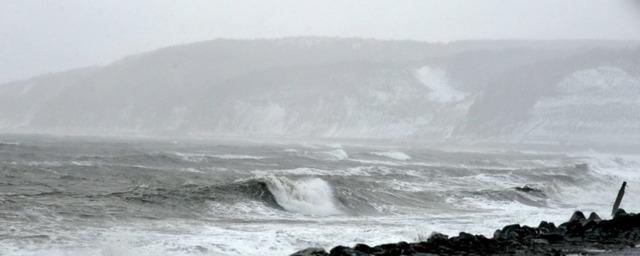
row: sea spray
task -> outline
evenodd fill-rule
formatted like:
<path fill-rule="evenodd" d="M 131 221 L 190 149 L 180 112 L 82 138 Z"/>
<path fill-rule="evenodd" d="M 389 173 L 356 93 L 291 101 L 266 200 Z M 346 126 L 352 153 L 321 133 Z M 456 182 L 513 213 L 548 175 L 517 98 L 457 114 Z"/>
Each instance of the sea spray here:
<path fill-rule="evenodd" d="M 316 215 L 323 216 L 340 214 L 342 212 L 336 208 L 334 201 L 334 193 L 332 187 L 325 181 L 319 178 L 308 178 L 295 180 L 280 176 L 266 176 L 269 188 L 279 205 L 288 211 L 309 215 Z"/>

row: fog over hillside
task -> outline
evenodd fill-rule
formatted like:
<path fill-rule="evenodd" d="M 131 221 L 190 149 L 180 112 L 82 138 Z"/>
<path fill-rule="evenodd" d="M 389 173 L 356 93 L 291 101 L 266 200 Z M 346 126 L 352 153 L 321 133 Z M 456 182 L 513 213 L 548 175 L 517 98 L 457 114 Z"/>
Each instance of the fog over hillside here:
<path fill-rule="evenodd" d="M 106 66 L 84 68 L 0 85 L 0 131 L 15 133 L 46 133 L 84 135 L 120 135 L 205 138 L 225 136 L 284 138 L 382 139 L 428 141 L 469 141 L 590 143 L 625 144 L 640 140 L 640 45 L 637 41 L 466 41 L 445 44 L 401 41 L 309 37 L 265 40 L 217 40 L 176 46 L 131 56 Z"/>

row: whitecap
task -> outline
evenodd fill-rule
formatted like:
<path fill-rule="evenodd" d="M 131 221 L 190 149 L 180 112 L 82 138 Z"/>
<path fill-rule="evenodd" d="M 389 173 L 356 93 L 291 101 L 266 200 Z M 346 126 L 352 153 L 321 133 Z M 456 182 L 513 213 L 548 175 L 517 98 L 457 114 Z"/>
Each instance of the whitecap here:
<path fill-rule="evenodd" d="M 302 214 L 323 216 L 340 214 L 341 212 L 337 208 L 334 202 L 335 201 L 333 188 L 325 180 L 318 178 L 307 178 L 295 180 L 284 177 L 276 176 L 267 176 L 268 186 L 275 198 L 278 204 L 288 211 Z"/>
<path fill-rule="evenodd" d="M 394 151 L 390 151 L 388 152 L 371 152 L 372 155 L 381 156 L 397 160 L 406 161 L 411 159 L 411 157 L 405 153 L 404 152 Z"/>

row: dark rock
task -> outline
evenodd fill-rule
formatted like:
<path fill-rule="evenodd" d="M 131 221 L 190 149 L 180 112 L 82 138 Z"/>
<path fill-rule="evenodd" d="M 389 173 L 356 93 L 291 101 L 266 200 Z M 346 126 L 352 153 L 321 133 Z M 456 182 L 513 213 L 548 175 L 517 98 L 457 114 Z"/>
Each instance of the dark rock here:
<path fill-rule="evenodd" d="M 391 255 L 405 255 L 413 253 L 413 249 L 410 247 L 408 243 L 404 242 L 401 242 L 397 244 L 385 244 L 378 246 L 374 248 L 378 251 L 374 254 L 377 255 L 384 256 Z"/>
<path fill-rule="evenodd" d="M 518 224 L 514 224 L 512 225 L 504 226 L 502 230 L 497 230 L 494 234 L 493 238 L 495 239 L 502 240 L 514 240 L 518 238 L 518 234 L 517 230 L 518 230 L 522 227 Z"/>
<path fill-rule="evenodd" d="M 367 253 L 361 252 L 351 248 L 343 246 L 337 246 L 330 250 L 329 256 L 369 256 L 369 254 Z"/>
<path fill-rule="evenodd" d="M 620 208 L 615 212 L 614 217 L 615 218 L 617 218 L 622 216 L 626 216 L 627 214 L 625 210 L 621 208 Z"/>
<path fill-rule="evenodd" d="M 506 226 L 501 230 L 496 231 L 494 234 L 494 239 L 499 240 L 510 240 L 519 241 L 524 239 L 528 237 L 532 237 L 538 234 L 538 232 L 536 229 L 526 226 L 520 226 L 519 224 L 510 225 Z"/>
<path fill-rule="evenodd" d="M 519 191 L 528 193 L 531 192 L 543 192 L 539 189 L 538 189 L 531 187 L 527 185 L 526 185 L 522 187 L 515 187 L 515 189 Z"/>
<path fill-rule="evenodd" d="M 458 236 L 450 238 L 453 243 L 463 244 L 462 245 L 470 244 L 474 243 L 475 239 L 475 236 L 471 234 L 463 232 L 460 232 Z"/>
<path fill-rule="evenodd" d="M 540 232 L 541 233 L 550 233 L 557 232 L 558 228 L 556 227 L 554 223 L 543 221 L 539 224 L 538 229 Z"/>
<path fill-rule="evenodd" d="M 616 216 L 610 220 L 604 220 L 599 223 L 598 227 L 603 228 L 601 229 L 612 232 L 630 231 L 634 229 L 640 229 L 640 214 L 628 214 L 621 209 L 616 213 Z"/>
<path fill-rule="evenodd" d="M 586 221 L 586 218 L 584 214 L 580 211 L 575 211 L 573 215 L 571 217 L 569 221 L 569 222 L 573 222 L 578 221 L 576 222 L 582 223 Z"/>
<path fill-rule="evenodd" d="M 515 187 L 516 190 L 525 193 L 534 195 L 538 197 L 544 197 L 546 196 L 544 192 L 540 189 L 534 187 L 528 186 L 530 185 L 526 185 L 522 187 Z"/>
<path fill-rule="evenodd" d="M 531 243 L 538 244 L 549 244 L 549 241 L 543 238 L 536 238 L 531 240 L 533 242 Z"/>
<path fill-rule="evenodd" d="M 591 230 L 597 227 L 599 222 L 602 220 L 598 221 L 592 220 L 587 220 L 586 223 L 584 223 L 583 227 L 585 231 Z"/>
<path fill-rule="evenodd" d="M 515 224 L 506 226 L 496 231 L 491 239 L 481 236 L 462 232 L 458 235 L 450 238 L 444 234 L 434 233 L 425 242 L 413 243 L 400 242 L 393 244 L 384 244 L 373 247 L 363 244 L 358 244 L 353 248 L 338 246 L 332 249 L 328 255 L 334 256 L 363 256 L 367 255 L 376 256 L 393 256 L 460 255 L 545 255 L 590 254 L 584 248 L 595 248 L 607 250 L 618 250 L 634 246 L 640 242 L 640 214 L 629 214 L 621 210 L 616 213 L 615 218 L 608 220 L 601 220 L 597 214 L 591 213 L 587 220 L 582 212 L 576 211 L 568 221 L 557 226 L 553 223 L 542 221 L 537 228 Z M 306 256 L 327 255 L 324 250 L 317 248 L 310 248 L 291 255 L 300 256 Z"/>
<path fill-rule="evenodd" d="M 552 243 L 558 243 L 564 241 L 564 235 L 560 233 L 548 233 L 544 234 L 541 234 L 540 237 L 541 238 L 546 240 Z"/>
<path fill-rule="evenodd" d="M 413 252 L 412 246 L 406 242 L 399 242 L 397 245 L 397 247 L 401 250 L 400 253 L 403 254 L 409 254 Z"/>
<path fill-rule="evenodd" d="M 441 233 L 435 232 L 433 232 L 429 237 L 427 241 L 427 242 L 432 243 L 440 243 L 444 241 L 448 241 L 448 236 Z"/>
<path fill-rule="evenodd" d="M 329 255 L 324 249 L 320 248 L 306 248 L 308 249 L 301 250 L 290 255 L 291 256 L 327 256 Z"/>
<path fill-rule="evenodd" d="M 578 237 L 582 237 L 584 233 L 584 228 L 581 222 L 577 221 L 571 221 L 567 223 L 564 224 L 567 224 L 563 227 L 566 227 L 566 235 L 569 237 L 574 237 L 572 238 Z"/>
<path fill-rule="evenodd" d="M 374 249 L 369 246 L 365 244 L 357 244 L 354 246 L 354 250 L 369 254 L 373 253 L 374 251 Z"/>
<path fill-rule="evenodd" d="M 587 219 L 587 222 L 592 221 L 596 222 L 600 222 L 601 220 L 600 216 L 597 213 L 593 212 L 592 212 Z"/>

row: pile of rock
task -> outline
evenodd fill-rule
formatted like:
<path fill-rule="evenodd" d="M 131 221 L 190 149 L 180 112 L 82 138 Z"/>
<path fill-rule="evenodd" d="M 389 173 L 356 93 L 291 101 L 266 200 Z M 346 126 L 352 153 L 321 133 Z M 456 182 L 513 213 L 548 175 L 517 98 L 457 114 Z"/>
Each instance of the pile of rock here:
<path fill-rule="evenodd" d="M 353 247 L 337 246 L 328 253 L 322 248 L 309 248 L 295 253 L 290 256 L 362 256 L 373 255 L 377 256 L 406 255 L 485 255 L 550 255 L 583 254 L 609 250 L 618 250 L 634 246 L 640 242 L 640 214 L 629 214 L 620 208 L 612 220 L 601 220 L 597 214 L 593 213 L 587 218 L 582 212 L 578 211 L 573 214 L 569 221 L 557 226 L 555 224 L 543 221 L 537 228 L 518 225 L 509 225 L 495 232 L 493 238 L 487 238 L 481 235 L 474 235 L 462 232 L 458 236 L 450 237 L 437 233 L 432 234 L 427 241 L 415 243 L 400 242 L 395 244 L 385 244 L 372 247 L 363 244 L 359 244 Z"/>

